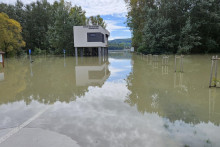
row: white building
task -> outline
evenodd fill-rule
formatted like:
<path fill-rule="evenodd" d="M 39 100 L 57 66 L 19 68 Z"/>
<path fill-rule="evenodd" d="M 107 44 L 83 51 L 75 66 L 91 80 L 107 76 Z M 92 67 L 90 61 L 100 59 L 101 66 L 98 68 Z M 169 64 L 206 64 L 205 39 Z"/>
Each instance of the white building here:
<path fill-rule="evenodd" d="M 78 49 L 80 49 L 80 52 L 81 56 L 86 55 L 90 56 L 91 55 L 97 55 L 101 56 L 102 55 L 106 55 L 108 52 L 108 39 L 110 35 L 109 31 L 105 29 L 100 26 L 74 26 L 73 32 L 74 36 L 75 55 L 78 56 Z"/>

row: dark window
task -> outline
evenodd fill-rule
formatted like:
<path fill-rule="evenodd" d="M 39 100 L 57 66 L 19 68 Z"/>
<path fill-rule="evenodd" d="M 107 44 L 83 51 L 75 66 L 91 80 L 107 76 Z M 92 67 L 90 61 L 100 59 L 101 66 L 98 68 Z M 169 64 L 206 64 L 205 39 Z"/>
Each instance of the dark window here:
<path fill-rule="evenodd" d="M 87 42 L 104 42 L 104 35 L 101 33 L 87 33 Z"/>
<path fill-rule="evenodd" d="M 96 34 L 95 33 L 91 33 L 90 36 L 91 37 L 96 37 Z"/>
<path fill-rule="evenodd" d="M 104 38 L 104 34 L 102 34 L 102 42 L 104 43 L 105 42 Z"/>

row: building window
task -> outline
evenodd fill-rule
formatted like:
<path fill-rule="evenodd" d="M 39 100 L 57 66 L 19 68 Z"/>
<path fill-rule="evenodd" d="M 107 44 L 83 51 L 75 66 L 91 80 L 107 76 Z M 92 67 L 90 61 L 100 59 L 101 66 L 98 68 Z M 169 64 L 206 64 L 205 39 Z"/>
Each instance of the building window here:
<path fill-rule="evenodd" d="M 90 36 L 91 37 L 96 37 L 96 34 L 95 33 L 91 33 Z"/>
<path fill-rule="evenodd" d="M 102 41 L 104 44 L 105 41 L 104 34 L 102 34 Z"/>
<path fill-rule="evenodd" d="M 87 33 L 87 42 L 103 42 L 104 44 L 104 35 L 101 33 Z"/>

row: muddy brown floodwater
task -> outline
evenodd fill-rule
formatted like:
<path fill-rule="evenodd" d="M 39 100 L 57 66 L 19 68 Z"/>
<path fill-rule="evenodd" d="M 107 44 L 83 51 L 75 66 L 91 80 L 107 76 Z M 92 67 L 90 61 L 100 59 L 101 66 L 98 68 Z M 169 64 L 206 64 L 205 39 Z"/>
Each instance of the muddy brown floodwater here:
<path fill-rule="evenodd" d="M 183 73 L 179 71 L 179 60 L 177 63 L 177 72 L 174 72 L 174 56 L 170 56 L 167 64 L 162 64 L 162 56 L 158 56 L 158 60 L 150 57 L 133 54 L 126 52 L 112 52 L 107 59 L 100 59 L 97 57 L 78 57 L 77 62 L 75 57 L 53 57 L 49 56 L 31 57 L 34 62 L 30 63 L 29 58 L 17 58 L 6 59 L 4 69 L 0 67 L 0 147 L 8 147 L 12 146 L 21 147 L 37 146 L 88 147 L 173 147 L 216 147 L 220 146 L 220 88 L 208 88 L 211 65 L 211 55 L 185 55 L 183 61 Z M 220 66 L 218 70 L 220 80 Z"/>

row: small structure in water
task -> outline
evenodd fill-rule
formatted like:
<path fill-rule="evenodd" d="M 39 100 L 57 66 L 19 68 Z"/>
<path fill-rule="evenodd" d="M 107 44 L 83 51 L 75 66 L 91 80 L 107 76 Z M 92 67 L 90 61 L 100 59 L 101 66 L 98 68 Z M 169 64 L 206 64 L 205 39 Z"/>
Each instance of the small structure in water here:
<path fill-rule="evenodd" d="M 0 52 L 0 62 L 2 65 L 4 69 L 4 56 L 3 56 L 5 53 L 1 51 Z"/>
<path fill-rule="evenodd" d="M 175 72 L 177 72 L 177 59 L 180 59 L 180 72 L 183 72 L 183 61 L 184 55 L 180 55 L 180 56 L 175 55 Z"/>
<path fill-rule="evenodd" d="M 162 57 L 162 65 L 168 65 L 169 60 L 169 56 L 166 56 L 166 55 Z"/>
<path fill-rule="evenodd" d="M 108 54 L 108 39 L 110 35 L 109 31 L 104 28 L 100 26 L 74 26 L 73 32 L 74 36 L 74 40 L 75 54 L 76 58 L 78 55 L 78 48 L 80 51 L 80 55 L 83 56 L 103 56 Z"/>

